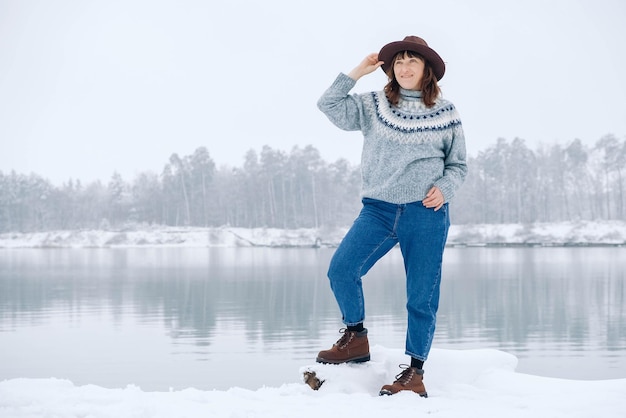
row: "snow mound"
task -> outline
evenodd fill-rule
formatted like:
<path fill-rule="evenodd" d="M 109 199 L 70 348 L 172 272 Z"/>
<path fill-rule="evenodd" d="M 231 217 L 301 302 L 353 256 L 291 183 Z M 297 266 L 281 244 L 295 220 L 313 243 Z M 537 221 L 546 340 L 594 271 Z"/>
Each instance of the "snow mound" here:
<path fill-rule="evenodd" d="M 403 350 L 394 350 L 374 345 L 370 350 L 372 358 L 369 362 L 358 364 L 327 365 L 313 364 L 301 368 L 300 373 L 310 370 L 314 371 L 319 379 L 325 381 L 320 390 L 347 394 L 352 393 L 377 394 L 384 384 L 393 382 L 397 374 L 401 372 L 400 364 L 408 362 Z M 427 363 L 427 371 L 424 376 L 424 381 L 429 392 L 441 392 L 455 385 L 469 385 L 473 384 L 486 374 L 494 370 L 501 370 L 513 372 L 518 362 L 515 356 L 494 349 L 464 351 L 462 356 L 455 355 L 456 351 L 433 349 Z"/>

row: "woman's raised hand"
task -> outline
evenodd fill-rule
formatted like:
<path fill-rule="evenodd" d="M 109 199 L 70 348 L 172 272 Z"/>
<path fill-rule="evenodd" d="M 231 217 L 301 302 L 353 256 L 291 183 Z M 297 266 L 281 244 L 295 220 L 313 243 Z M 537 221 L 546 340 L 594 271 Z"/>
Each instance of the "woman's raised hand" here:
<path fill-rule="evenodd" d="M 378 60 L 378 53 L 371 53 L 364 58 L 359 65 L 358 65 L 347 75 L 356 81 L 363 76 L 373 72 L 381 66 L 384 62 Z"/>

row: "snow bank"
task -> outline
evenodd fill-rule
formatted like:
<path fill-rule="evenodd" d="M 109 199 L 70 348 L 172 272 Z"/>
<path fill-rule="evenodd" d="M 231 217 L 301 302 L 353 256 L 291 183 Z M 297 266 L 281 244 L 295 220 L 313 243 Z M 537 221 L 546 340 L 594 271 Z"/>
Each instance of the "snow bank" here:
<path fill-rule="evenodd" d="M 0 234 L 0 248 L 81 248 L 148 247 L 156 246 L 163 247 L 304 247 L 336 246 L 348 228 L 339 228 L 331 230 L 318 229 L 234 228 L 223 227 L 217 228 L 199 228 L 147 227 L 143 229 L 131 229 L 119 231 L 89 230 L 36 232 L 32 233 L 8 233 Z"/>
<path fill-rule="evenodd" d="M 0 382 L 0 416 L 16 418 L 29 417 L 176 417 L 268 417 L 370 417 L 374 418 L 400 416 L 467 417 L 551 417 L 604 417 L 622 417 L 626 408 L 626 379 L 598 381 L 576 381 L 539 377 L 515 373 L 516 357 L 496 350 L 432 350 L 424 378 L 430 398 L 425 399 L 411 393 L 380 397 L 377 392 L 383 384 L 391 382 L 399 371 L 398 364 L 407 361 L 403 351 L 374 346 L 372 350 L 372 361 L 361 365 L 314 366 L 326 381 L 318 392 L 299 381 L 302 370 L 294 370 L 294 381 L 277 388 L 266 387 L 253 391 L 234 387 L 226 391 L 202 391 L 191 388 L 179 391 L 161 392 L 146 392 L 135 386 L 117 389 L 108 389 L 92 385 L 76 386 L 67 380 L 49 379 L 13 379 Z M 254 370 L 237 370 L 235 365 L 232 370 L 244 379 Z"/>
<path fill-rule="evenodd" d="M 626 221 L 579 221 L 577 222 L 541 223 L 524 225 L 520 224 L 487 224 L 451 226 L 448 241 L 448 245 L 530 245 L 534 246 L 587 245 L 626 245 Z"/>
<path fill-rule="evenodd" d="M 8 233 L 0 234 L 0 248 L 94 248 L 159 246 L 166 247 L 249 247 L 253 246 L 274 247 L 334 247 L 338 245 L 348 228 L 311 228 L 293 229 L 255 228 L 251 229 L 222 227 L 212 228 L 137 227 L 119 231 L 90 230 L 38 232 L 34 233 Z M 453 225 L 450 230 L 448 241 L 449 246 L 508 245 L 552 246 L 567 245 L 626 245 L 626 221 L 581 221 L 545 224 L 501 224 Z"/>

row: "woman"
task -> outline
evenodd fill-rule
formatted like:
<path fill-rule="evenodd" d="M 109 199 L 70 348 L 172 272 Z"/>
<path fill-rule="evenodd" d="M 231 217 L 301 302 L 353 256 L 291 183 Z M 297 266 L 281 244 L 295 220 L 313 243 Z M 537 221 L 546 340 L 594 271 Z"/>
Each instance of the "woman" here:
<path fill-rule="evenodd" d="M 347 75 L 342 73 L 318 101 L 318 106 L 335 125 L 344 130 L 360 130 L 364 138 L 362 154 L 362 210 L 332 258 L 328 272 L 331 288 L 339 305 L 346 328 L 341 330 L 343 335 L 331 348 L 318 353 L 317 361 L 323 363 L 365 362 L 370 359 L 367 331 L 363 324 L 365 317 L 364 300 L 361 279 L 378 260 L 398 243 L 403 257 L 406 275 L 408 323 L 406 338 L 406 354 L 412 359 L 393 383 L 382 387 L 380 394 L 394 394 L 402 390 L 411 390 L 426 398 L 427 394 L 423 381 L 423 363 L 427 358 L 433 339 L 439 299 L 442 259 L 449 226 L 448 202 L 462 183 L 467 173 L 465 144 L 461 121 L 453 104 L 441 98 L 438 83 L 445 73 L 445 65 L 440 56 L 420 37 L 408 36 L 403 40 L 387 44 L 380 51 L 369 55 Z M 389 81 L 383 91 L 357 95 L 348 93 L 360 78 L 380 68 L 387 74 Z"/>

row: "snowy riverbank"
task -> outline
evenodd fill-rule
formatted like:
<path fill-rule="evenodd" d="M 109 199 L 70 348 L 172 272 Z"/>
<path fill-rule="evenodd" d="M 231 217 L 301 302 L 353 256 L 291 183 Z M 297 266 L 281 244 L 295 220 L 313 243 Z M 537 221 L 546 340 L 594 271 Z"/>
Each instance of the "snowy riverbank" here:
<path fill-rule="evenodd" d="M 350 417 L 416 416 L 451 417 L 513 417 L 555 418 L 621 417 L 626 409 L 626 379 L 595 381 L 578 381 L 539 377 L 514 372 L 518 360 L 513 356 L 497 350 L 432 350 L 425 376 L 429 397 L 425 399 L 411 393 L 380 397 L 377 392 L 383 384 L 392 381 L 405 357 L 403 350 L 373 346 L 372 361 L 361 365 L 323 366 L 317 373 L 327 380 L 318 392 L 299 381 L 303 369 L 293 371 L 294 379 L 279 387 L 264 387 L 254 391 L 234 387 L 225 391 L 204 391 L 191 388 L 166 392 L 148 392 L 131 385 L 124 388 L 109 389 L 93 385 L 77 386 L 66 380 L 52 379 L 13 379 L 0 382 L 0 416 L 16 418 L 37 417 L 108 417 L 115 418 L 138 417 L 164 418 L 179 417 L 257 417 L 262 418 L 297 417 L 301 418 L 341 416 Z M 233 364 L 233 372 L 240 374 L 243 379 L 254 370 L 238 371 Z"/>
<path fill-rule="evenodd" d="M 215 228 L 195 228 L 141 226 L 118 230 L 87 230 L 0 234 L 0 248 L 93 248 L 167 246 L 178 247 L 247 247 L 252 246 L 275 247 L 310 247 L 321 246 L 332 247 L 337 246 L 348 227 L 331 229 L 323 228 L 293 229 L 255 228 L 251 229 L 223 227 Z M 526 225 L 520 224 L 497 224 L 451 225 L 448 242 L 448 246 L 543 246 L 626 245 L 626 221 L 579 221 L 577 222 L 543 223 Z"/>

